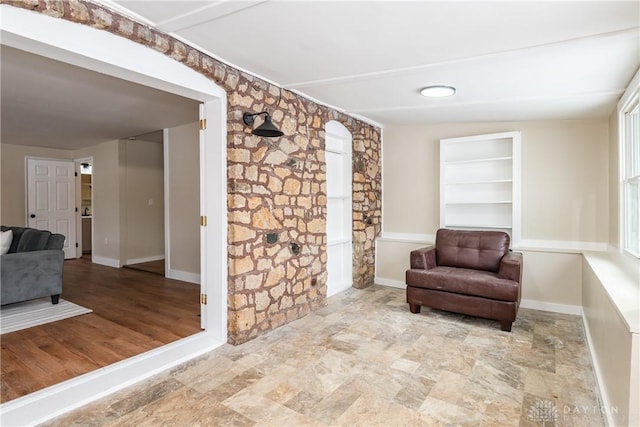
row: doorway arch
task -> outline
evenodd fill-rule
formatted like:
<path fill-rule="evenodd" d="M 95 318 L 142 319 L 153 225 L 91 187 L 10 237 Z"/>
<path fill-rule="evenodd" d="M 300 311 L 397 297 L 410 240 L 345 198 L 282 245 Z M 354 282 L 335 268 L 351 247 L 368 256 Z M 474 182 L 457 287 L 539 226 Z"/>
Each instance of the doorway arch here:
<path fill-rule="evenodd" d="M 201 102 L 200 118 L 206 120 L 207 126 L 200 134 L 201 163 L 208 167 L 201 167 L 201 214 L 207 217 L 208 226 L 201 229 L 201 280 L 208 297 L 205 330 L 201 333 L 70 380 L 1 405 L 2 423 L 8 425 L 31 425 L 40 423 L 111 393 L 222 345 L 227 341 L 226 158 L 226 92 L 205 76 L 159 52 L 127 39 L 102 30 L 7 5 L 0 5 L 1 32 L 2 44 L 101 73 L 193 99 Z"/>

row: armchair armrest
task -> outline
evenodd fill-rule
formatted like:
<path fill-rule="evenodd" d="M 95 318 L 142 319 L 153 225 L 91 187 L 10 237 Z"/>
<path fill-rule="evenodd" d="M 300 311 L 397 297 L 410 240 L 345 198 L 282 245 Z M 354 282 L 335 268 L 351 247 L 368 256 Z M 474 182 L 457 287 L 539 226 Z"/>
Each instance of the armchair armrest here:
<path fill-rule="evenodd" d="M 522 253 L 516 252 L 508 252 L 501 260 L 499 269 L 498 274 L 500 278 L 511 280 L 521 283 L 522 273 L 522 260 L 523 258 Z"/>
<path fill-rule="evenodd" d="M 434 245 L 412 251 L 410 255 L 410 269 L 422 269 L 426 270 L 431 269 L 436 267 L 436 249 Z"/>

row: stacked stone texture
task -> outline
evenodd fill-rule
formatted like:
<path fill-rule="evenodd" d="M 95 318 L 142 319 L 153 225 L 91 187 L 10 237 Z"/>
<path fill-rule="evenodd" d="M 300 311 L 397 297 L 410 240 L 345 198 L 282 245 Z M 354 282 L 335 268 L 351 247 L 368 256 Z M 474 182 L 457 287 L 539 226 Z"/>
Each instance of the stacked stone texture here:
<path fill-rule="evenodd" d="M 0 2 L 14 5 L 112 32 L 161 52 L 203 74 L 225 89 L 228 96 L 227 176 L 228 180 L 228 323 L 229 342 L 239 344 L 286 323 L 304 316 L 326 302 L 327 274 L 325 126 L 331 119 L 340 122 L 353 134 L 353 287 L 363 288 L 374 284 L 374 240 L 381 230 L 381 145 L 379 129 L 309 100 L 224 64 L 159 31 L 131 20 L 97 4 L 75 0 L 60 1 L 34 0 L 8 1 Z M 256 113 L 268 110 L 275 125 L 285 133 L 278 138 L 264 138 L 252 135 L 241 119 L 244 112 Z"/>

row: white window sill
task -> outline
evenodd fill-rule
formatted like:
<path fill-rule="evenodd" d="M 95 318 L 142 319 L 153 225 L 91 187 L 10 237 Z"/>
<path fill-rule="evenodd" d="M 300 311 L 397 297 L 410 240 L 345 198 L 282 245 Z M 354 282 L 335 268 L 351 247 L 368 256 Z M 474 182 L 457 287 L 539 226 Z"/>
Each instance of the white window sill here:
<path fill-rule="evenodd" d="M 626 323 L 631 333 L 640 333 L 640 260 L 634 260 L 614 250 L 610 250 L 606 252 L 584 252 L 583 256 L 602 284 L 610 299 Z"/>

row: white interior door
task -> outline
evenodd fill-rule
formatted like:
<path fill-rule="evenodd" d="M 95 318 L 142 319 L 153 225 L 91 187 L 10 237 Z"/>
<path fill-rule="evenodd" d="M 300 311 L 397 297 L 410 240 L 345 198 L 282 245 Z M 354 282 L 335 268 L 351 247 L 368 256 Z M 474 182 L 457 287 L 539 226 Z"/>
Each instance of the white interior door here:
<path fill-rule="evenodd" d="M 325 145 L 326 149 L 327 208 L 328 274 L 328 281 L 327 296 L 331 296 L 352 287 L 352 154 L 352 140 L 351 135 L 344 126 L 336 122 L 330 122 L 327 124 Z"/>
<path fill-rule="evenodd" d="M 37 159 L 27 159 L 27 223 L 29 227 L 65 235 L 64 249 L 65 259 L 76 258 L 76 228 L 75 195 L 75 166 L 73 161 Z"/>

